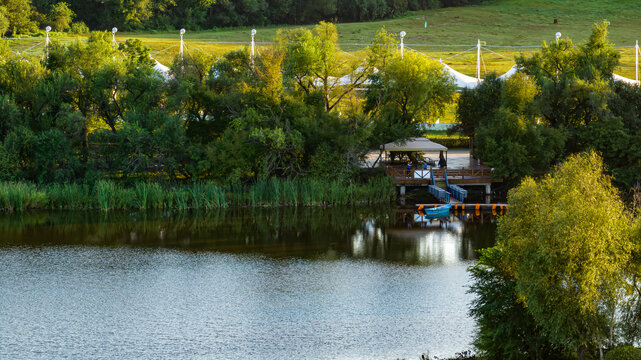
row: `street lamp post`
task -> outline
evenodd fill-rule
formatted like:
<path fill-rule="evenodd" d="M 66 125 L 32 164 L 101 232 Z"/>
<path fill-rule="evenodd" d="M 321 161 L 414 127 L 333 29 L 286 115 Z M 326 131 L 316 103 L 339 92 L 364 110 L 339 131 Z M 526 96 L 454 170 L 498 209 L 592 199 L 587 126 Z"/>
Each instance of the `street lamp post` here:
<path fill-rule="evenodd" d="M 180 50 L 179 50 L 181 58 L 181 62 L 183 60 L 184 48 L 184 42 L 183 38 L 186 31 L 183 27 L 179 32 L 180 36 Z"/>
<path fill-rule="evenodd" d="M 481 62 L 481 44 L 480 39 L 477 39 L 477 80 L 480 84 L 480 79 L 481 68 L 480 70 Z"/>
<path fill-rule="evenodd" d="M 46 33 L 45 50 L 46 57 L 48 60 L 49 52 L 49 46 L 50 42 L 49 33 L 51 31 L 51 27 L 49 26 L 48 25 L 45 29 Z"/>
<path fill-rule="evenodd" d="M 254 66 L 255 48 L 255 36 L 257 32 L 256 29 L 252 29 L 251 32 L 251 61 L 252 67 Z"/>
<path fill-rule="evenodd" d="M 113 27 L 112 30 L 112 47 L 114 50 L 117 48 L 117 44 L 115 36 L 118 31 L 119 30 L 115 27 Z M 115 50 L 113 55 L 112 59 L 114 62 L 116 58 L 115 55 Z"/>
<path fill-rule="evenodd" d="M 116 37 L 115 39 L 116 34 L 118 31 L 119 30 L 115 27 L 113 27 L 112 30 L 112 46 L 114 46 L 115 47 L 117 43 L 116 42 Z"/>
<path fill-rule="evenodd" d="M 404 37 L 406 36 L 406 32 L 405 31 L 401 31 L 399 35 L 400 35 L 400 43 L 401 59 L 403 59 L 404 55 Z"/>
<path fill-rule="evenodd" d="M 637 82 L 637 86 L 639 86 L 639 41 L 638 39 L 636 45 L 634 45 L 634 67 L 635 79 Z"/>
<path fill-rule="evenodd" d="M 558 42 L 561 36 L 562 36 L 561 32 L 556 32 L 555 36 L 556 42 L 556 43 L 558 46 Z"/>

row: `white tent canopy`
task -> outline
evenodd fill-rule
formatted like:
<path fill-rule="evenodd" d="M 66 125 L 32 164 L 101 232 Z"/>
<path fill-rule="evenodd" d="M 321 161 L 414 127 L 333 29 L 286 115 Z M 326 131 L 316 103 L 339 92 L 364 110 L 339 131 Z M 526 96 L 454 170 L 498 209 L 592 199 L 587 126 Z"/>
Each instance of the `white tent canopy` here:
<path fill-rule="evenodd" d="M 456 86 L 460 88 L 473 89 L 477 87 L 483 79 L 478 79 L 461 73 L 453 69 L 447 65 L 442 63 L 443 68 L 454 78 Z"/>
<path fill-rule="evenodd" d="M 352 85 L 357 78 L 362 75 L 365 70 L 364 66 L 360 66 L 353 71 L 353 72 L 338 78 L 334 77 L 330 77 L 328 80 L 332 86 L 345 86 Z M 371 85 L 371 81 L 368 79 L 364 79 L 361 84 L 366 86 Z M 322 86 L 322 81 L 318 78 L 315 82 L 315 86 Z M 374 74 L 378 73 L 378 69 L 374 67 L 372 71 Z"/>
<path fill-rule="evenodd" d="M 454 79 L 456 84 L 458 88 L 474 89 L 483 82 L 483 79 L 478 79 L 461 73 L 453 69 L 447 65 L 443 63 L 441 63 L 443 67 Z M 504 81 L 510 78 L 518 72 L 518 66 L 514 65 L 504 74 L 498 77 L 500 79 Z"/>
<path fill-rule="evenodd" d="M 411 138 L 404 142 L 397 143 L 391 142 L 381 146 L 381 150 L 386 151 L 416 151 L 420 152 L 447 151 L 448 148 L 440 144 L 434 142 L 426 138 L 420 137 L 414 137 L 416 138 Z"/>
<path fill-rule="evenodd" d="M 627 78 L 616 74 L 612 74 L 612 77 L 614 81 L 627 83 L 627 84 L 635 86 L 639 86 L 639 81 Z"/>
<path fill-rule="evenodd" d="M 500 79 L 504 81 L 510 78 L 515 75 L 518 71 L 518 69 L 517 65 L 513 65 L 506 73 L 498 77 Z"/>
<path fill-rule="evenodd" d="M 171 69 L 168 67 L 162 64 L 156 60 L 153 61 L 155 61 L 154 70 L 159 74 L 166 80 L 170 80 L 172 76 L 171 75 Z"/>

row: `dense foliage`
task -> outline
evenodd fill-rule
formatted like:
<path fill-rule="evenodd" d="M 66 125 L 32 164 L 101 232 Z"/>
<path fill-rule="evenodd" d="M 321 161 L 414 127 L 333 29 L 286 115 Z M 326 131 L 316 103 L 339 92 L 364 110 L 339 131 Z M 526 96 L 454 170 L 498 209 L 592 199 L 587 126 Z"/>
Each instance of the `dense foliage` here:
<path fill-rule="evenodd" d="M 517 59 L 517 64 L 526 77 L 518 76 L 504 82 L 490 77 L 477 89 L 464 91 L 459 100 L 458 119 L 460 123 L 458 130 L 473 138 L 475 155 L 496 168 L 497 174 L 513 184 L 524 176 L 543 172 L 566 155 L 587 150 L 595 150 L 601 153 L 610 173 L 614 175 L 617 185 L 628 189 L 641 180 L 641 92 L 638 87 L 612 81 L 612 72 L 619 62 L 619 55 L 607 39 L 607 23 L 595 25 L 590 40 L 575 46 L 570 39 L 560 39 L 557 43 L 543 44 L 541 50 L 532 56 Z"/>
<path fill-rule="evenodd" d="M 91 0 L 70 0 L 64 3 L 57 0 L 0 0 L 0 34 L 26 34 L 48 25 L 59 31 L 67 31 L 80 32 L 89 28 L 94 30 L 107 29 L 117 26 L 125 30 L 148 29 L 170 30 L 184 27 L 195 30 L 229 26 L 255 26 L 273 24 L 308 24 L 323 20 L 332 21 L 365 21 L 396 16 L 408 11 L 436 8 L 443 6 L 460 6 L 480 3 L 482 0 L 330 0 L 326 1 L 308 0 L 143 0 L 113 1 Z"/>
<path fill-rule="evenodd" d="M 477 296 L 472 312 L 480 324 L 476 345 L 490 359 L 545 359 L 577 356 L 580 360 L 598 354 L 599 349 L 611 348 L 619 344 L 634 344 L 641 340 L 641 334 L 629 328 L 639 326 L 638 318 L 641 289 L 638 253 L 641 249 L 638 235 L 633 229 L 633 221 L 604 170 L 601 158 L 592 152 L 572 156 L 539 182 L 527 178 L 509 193 L 510 212 L 499 222 L 497 247 L 484 251 L 481 262 L 471 270 L 477 283 L 471 289 Z"/>
<path fill-rule="evenodd" d="M 296 29 L 279 34 L 279 45 L 252 59 L 247 50 L 232 51 L 219 59 L 199 52 L 177 57 L 169 74 L 157 71 L 148 51 L 138 40 L 129 40 L 114 47 L 109 33 L 93 32 L 88 40 L 68 44 L 52 43 L 45 59 L 23 59 L 4 50 L 0 64 L 0 180 L 43 183 L 94 182 L 107 178 L 123 182 L 156 181 L 173 184 L 186 181 L 212 180 L 220 184 L 245 184 L 272 178 L 290 179 L 308 177 L 348 183 L 354 181 L 362 157 L 372 144 L 378 148 L 380 138 L 392 141 L 419 134 L 417 125 L 443 109 L 442 102 L 451 99 L 454 89 L 448 76 L 426 57 L 409 56 L 402 60 L 396 50 L 384 51 L 377 37 L 367 60 L 342 57 L 337 44 L 336 28 L 331 23 L 322 23 L 311 29 Z M 376 103 L 365 108 L 362 100 L 369 96 L 358 88 L 373 75 L 376 68 L 378 73 L 376 94 L 383 94 Z M 402 132 L 392 132 L 387 117 L 379 116 L 382 110 L 390 114 L 402 114 L 407 123 Z M 399 96 L 410 104 L 409 110 L 397 108 Z M 383 30 L 379 37 L 390 38 Z M 413 66 L 399 66 L 402 61 Z"/>
<path fill-rule="evenodd" d="M 641 360 L 641 349 L 636 348 L 630 345 L 618 347 L 608 352 L 605 357 L 605 360 Z"/>

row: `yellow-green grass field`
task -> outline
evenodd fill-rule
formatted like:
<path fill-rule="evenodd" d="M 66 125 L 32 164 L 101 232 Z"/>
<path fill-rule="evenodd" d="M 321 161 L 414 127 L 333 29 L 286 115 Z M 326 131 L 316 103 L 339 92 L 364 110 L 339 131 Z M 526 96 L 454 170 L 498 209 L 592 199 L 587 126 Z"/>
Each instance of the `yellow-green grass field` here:
<path fill-rule="evenodd" d="M 501 73 L 506 72 L 513 64 L 512 59 L 522 54 L 528 54 L 537 49 L 543 41 L 554 41 L 554 33 L 559 32 L 577 42 L 586 40 L 594 23 L 607 19 L 610 23 L 610 39 L 622 53 L 622 64 L 616 73 L 634 79 L 634 43 L 641 35 L 638 16 L 641 16 L 641 2 L 636 0 L 494 0 L 478 6 L 448 8 L 410 13 L 403 17 L 381 21 L 337 24 L 341 49 L 357 57 L 364 57 L 363 50 L 371 41 L 376 31 L 383 27 L 392 32 L 407 31 L 405 42 L 408 49 L 421 52 L 435 59 L 441 59 L 458 71 L 474 76 L 476 72 L 476 52 L 474 47 L 478 38 L 484 42 L 482 74 L 494 71 Z M 187 53 L 201 51 L 219 56 L 231 50 L 248 46 L 250 28 L 232 28 L 206 31 L 193 31 L 188 28 L 185 37 Z M 140 39 L 151 49 L 155 58 L 163 63 L 169 64 L 178 52 L 179 34 L 173 32 L 117 33 L 117 41 L 123 41 L 130 38 Z M 33 55 L 43 54 L 43 38 L 10 40 L 13 50 Z M 291 28 L 295 26 L 271 26 L 257 28 L 258 52 L 262 48 L 269 47 L 279 30 Z M 84 38 L 83 36 L 73 37 L 63 34 L 52 34 L 61 41 L 71 41 Z M 468 49 L 469 51 L 458 56 L 453 56 Z M 428 28 L 423 27 L 427 19 Z M 554 19 L 558 19 L 558 24 L 554 24 Z"/>

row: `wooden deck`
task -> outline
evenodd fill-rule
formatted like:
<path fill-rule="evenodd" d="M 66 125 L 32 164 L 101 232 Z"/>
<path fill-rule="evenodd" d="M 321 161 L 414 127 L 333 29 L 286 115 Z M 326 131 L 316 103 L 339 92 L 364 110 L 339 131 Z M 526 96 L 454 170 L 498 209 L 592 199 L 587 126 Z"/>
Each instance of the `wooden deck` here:
<path fill-rule="evenodd" d="M 492 178 L 492 169 L 488 167 L 480 167 L 478 168 L 450 168 L 446 169 L 449 182 L 452 184 L 482 184 L 498 182 L 502 182 L 504 180 Z M 428 170 L 416 169 L 408 169 L 402 166 L 387 166 L 386 171 L 396 185 L 426 186 L 431 184 L 431 177 Z M 444 169 L 431 169 L 434 173 L 435 182 L 444 181 Z"/>

